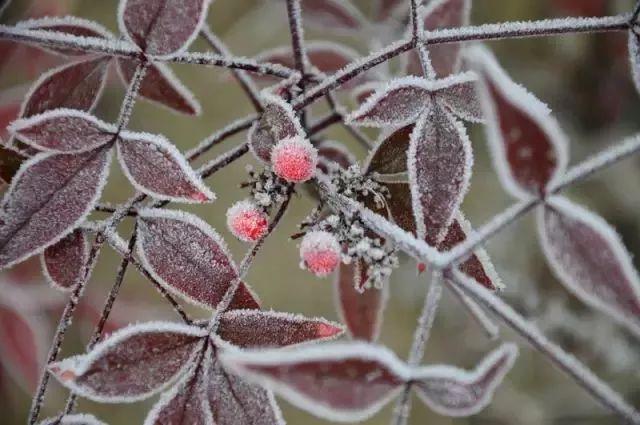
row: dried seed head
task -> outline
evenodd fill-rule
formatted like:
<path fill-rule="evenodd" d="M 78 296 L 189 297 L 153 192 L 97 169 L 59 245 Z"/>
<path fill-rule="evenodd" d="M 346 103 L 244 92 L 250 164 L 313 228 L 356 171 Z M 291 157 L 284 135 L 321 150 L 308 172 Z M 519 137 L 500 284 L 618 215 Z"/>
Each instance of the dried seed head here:
<path fill-rule="evenodd" d="M 315 173 L 317 162 L 317 151 L 309 141 L 299 136 L 294 137 L 281 140 L 272 150 L 271 159 L 272 167 L 275 174 L 287 181 L 297 183 L 306 181 L 313 177 Z"/>
<path fill-rule="evenodd" d="M 324 231 L 314 231 L 306 234 L 302 241 L 300 248 L 300 253 L 302 261 L 302 266 L 306 268 L 319 277 L 324 277 L 335 271 L 341 260 L 341 252 L 340 245 L 335 236 L 328 232 Z"/>
<path fill-rule="evenodd" d="M 236 203 L 227 211 L 227 225 L 234 236 L 243 241 L 248 242 L 252 242 L 256 241 L 266 234 L 268 227 L 268 217 L 266 213 L 249 200 L 244 200 Z"/>

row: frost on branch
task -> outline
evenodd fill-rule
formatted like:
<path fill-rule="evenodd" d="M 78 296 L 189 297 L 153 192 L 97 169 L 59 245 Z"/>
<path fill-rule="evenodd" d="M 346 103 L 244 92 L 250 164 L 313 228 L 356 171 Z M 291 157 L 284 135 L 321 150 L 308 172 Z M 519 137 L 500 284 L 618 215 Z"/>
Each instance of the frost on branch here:
<path fill-rule="evenodd" d="M 423 117 L 415 127 L 411 137 L 408 158 L 409 182 L 410 182 L 417 228 L 417 236 L 434 247 L 440 242 L 456 213 L 468 188 L 473 160 L 470 142 L 463 126 L 448 112 L 435 103 L 430 112 Z"/>
<path fill-rule="evenodd" d="M 377 412 L 400 391 L 409 378 L 409 371 L 392 353 L 381 347 L 358 343 L 299 347 L 294 350 L 274 350 L 238 352 L 229 352 L 222 355 L 223 364 L 240 375 L 267 387 L 282 396 L 295 405 L 321 417 L 342 422 L 352 422 L 364 420 Z"/>
<path fill-rule="evenodd" d="M 487 134 L 494 157 L 494 162 L 504 186 L 512 195 L 522 198 L 527 198 L 531 195 L 539 196 L 564 172 L 567 164 L 567 142 L 564 134 L 546 106 L 523 87 L 513 82 L 497 62 L 492 53 L 482 47 L 475 47 L 467 54 L 471 65 L 481 75 L 484 86 L 482 101 L 483 112 L 487 122 Z"/>
<path fill-rule="evenodd" d="M 581 300 L 591 306 L 608 314 L 637 335 L 640 335 L 640 281 L 630 255 L 614 229 L 600 217 L 564 198 L 554 197 L 539 211 L 538 220 L 540 239 L 548 261 L 560 281 Z"/>
<path fill-rule="evenodd" d="M 181 82 L 167 65 L 160 63 L 149 62 L 144 78 L 140 86 L 139 94 L 142 98 L 152 101 L 168 108 L 173 111 L 192 116 L 197 116 L 201 114 L 201 106 L 191 91 L 186 87 Z M 136 61 L 128 60 L 121 58 L 117 58 L 117 64 L 118 72 L 124 84 L 128 87 L 132 80 L 138 65 Z"/>
<path fill-rule="evenodd" d="M 22 165 L 4 198 L 2 204 L 3 221 L 0 225 L 0 267 L 7 267 L 41 251 L 48 246 L 58 241 L 80 224 L 93 208 L 105 184 L 111 156 L 106 148 L 102 147 L 94 150 L 74 155 L 40 153 Z"/>
<path fill-rule="evenodd" d="M 351 34 L 360 30 L 367 25 L 366 19 L 358 9 L 348 0 L 302 0 L 301 3 L 304 16 L 304 21 L 313 27 L 324 30 L 328 28 L 347 34 Z"/>
<path fill-rule="evenodd" d="M 116 128 L 84 112 L 71 109 L 60 108 L 27 118 L 23 118 L 13 122 L 9 129 L 20 141 L 40 150 L 63 153 L 75 153 L 95 149 L 115 139 Z"/>
<path fill-rule="evenodd" d="M 144 133 L 135 133 L 127 131 L 122 131 L 118 138 L 117 148 L 118 156 L 124 172 L 135 187 L 139 190 L 155 198 L 181 202 L 196 203 L 213 201 L 216 197 L 205 185 L 202 180 L 193 170 L 184 157 L 171 142 L 161 136 Z"/>
<path fill-rule="evenodd" d="M 157 56 L 164 56 L 177 53 L 187 48 L 197 35 L 206 16 L 210 0 L 167 0 L 163 1 L 149 0 L 120 0 L 118 15 L 118 21 L 121 32 L 142 49 L 146 54 Z"/>
<path fill-rule="evenodd" d="M 629 51 L 629 56 L 631 72 L 636 89 L 640 92 L 640 41 L 638 35 L 633 29 L 629 31 L 628 47 Z"/>
<path fill-rule="evenodd" d="M 147 268 L 164 286 L 197 305 L 207 308 L 215 308 L 238 275 L 237 269 L 230 256 L 223 240 L 211 227 L 196 216 L 183 212 L 151 209 L 141 211 L 138 230 L 138 252 Z M 231 308 L 259 308 L 259 304 L 250 290 L 243 282 L 236 292 Z"/>
<path fill-rule="evenodd" d="M 469 372 L 450 366 L 427 366 L 416 372 L 414 385 L 418 395 L 431 409 L 443 415 L 455 417 L 468 416 L 478 413 L 490 403 L 494 393 L 508 371 L 512 368 L 518 353 L 517 347 L 513 344 L 505 344 L 486 357 L 473 371 Z"/>
<path fill-rule="evenodd" d="M 72 414 L 70 415 L 66 415 L 62 418 L 56 417 L 47 418 L 38 425 L 108 425 L 101 421 L 94 416 L 89 414 Z"/>
<path fill-rule="evenodd" d="M 78 229 L 71 233 L 61 240 L 47 248 L 42 255 L 42 264 L 44 273 L 53 287 L 63 290 L 71 290 L 74 286 L 84 274 L 84 268 L 89 256 L 89 246 L 86 233 Z"/>
<path fill-rule="evenodd" d="M 147 398 L 161 390 L 178 377 L 190 363 L 199 347 L 200 349 L 207 333 L 200 328 L 167 322 L 150 322 L 145 324 L 133 325 L 118 331 L 97 345 L 89 353 L 68 358 L 50 365 L 49 369 L 61 383 L 86 398 L 102 402 L 131 402 Z"/>

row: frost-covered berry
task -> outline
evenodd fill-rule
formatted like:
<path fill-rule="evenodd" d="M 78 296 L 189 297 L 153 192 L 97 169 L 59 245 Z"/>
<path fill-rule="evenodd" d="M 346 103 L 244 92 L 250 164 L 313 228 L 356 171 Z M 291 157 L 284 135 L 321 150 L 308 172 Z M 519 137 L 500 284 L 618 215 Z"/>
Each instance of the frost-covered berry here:
<path fill-rule="evenodd" d="M 227 211 L 227 225 L 234 236 L 243 241 L 248 242 L 252 242 L 256 241 L 266 234 L 268 227 L 268 217 L 266 213 L 249 200 L 244 200 L 236 203 Z"/>
<path fill-rule="evenodd" d="M 316 148 L 305 138 L 297 136 L 281 140 L 272 150 L 271 157 L 272 169 L 276 175 L 289 182 L 298 183 L 306 181 L 313 177 L 316 169 L 318 158 Z"/>
<path fill-rule="evenodd" d="M 335 271 L 341 260 L 341 250 L 340 245 L 335 236 L 328 232 L 324 231 L 313 231 L 306 234 L 301 243 L 300 248 L 300 254 L 302 261 L 302 265 L 307 269 L 319 277 L 324 277 Z"/>

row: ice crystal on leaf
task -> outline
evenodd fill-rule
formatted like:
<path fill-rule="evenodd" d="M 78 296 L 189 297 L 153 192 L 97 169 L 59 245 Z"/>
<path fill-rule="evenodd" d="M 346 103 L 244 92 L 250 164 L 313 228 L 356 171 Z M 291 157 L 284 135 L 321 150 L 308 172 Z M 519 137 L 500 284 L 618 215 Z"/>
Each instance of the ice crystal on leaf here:
<path fill-rule="evenodd" d="M 47 248 L 42 255 L 42 263 L 44 274 L 55 288 L 63 290 L 71 290 L 74 286 L 84 274 L 84 266 L 88 259 L 89 253 L 89 245 L 86 233 L 81 230 L 76 230 L 55 244 Z"/>

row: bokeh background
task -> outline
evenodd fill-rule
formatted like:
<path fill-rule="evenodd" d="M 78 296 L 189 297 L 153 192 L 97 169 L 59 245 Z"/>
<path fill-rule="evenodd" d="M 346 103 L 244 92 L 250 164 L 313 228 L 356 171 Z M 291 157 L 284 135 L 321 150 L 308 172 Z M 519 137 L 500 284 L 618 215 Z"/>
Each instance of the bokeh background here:
<path fill-rule="evenodd" d="M 640 102 L 630 77 L 625 33 L 611 33 L 488 42 L 512 77 L 550 105 L 569 137 L 572 164 L 639 131 Z M 592 312 L 568 294 L 551 274 L 537 244 L 534 222 L 530 215 L 489 241 L 487 248 L 506 287 L 502 296 L 520 312 L 534 321 L 564 347 L 584 361 L 636 406 L 640 406 L 640 345 L 605 316 Z M 521 356 L 489 408 L 469 419 L 447 419 L 430 411 L 416 399 L 410 424 L 614 424 L 618 421 L 547 361 L 522 343 Z M 264 307 L 336 320 L 331 279 L 320 280 L 299 269 L 297 244 L 288 240 L 314 203 L 301 191 L 278 231 L 266 242 L 247 279 L 262 299 Z M 182 117 L 147 102 L 137 103 L 130 128 L 164 134 L 184 151 L 227 123 L 252 112 L 252 106 L 224 69 L 181 65 L 172 67 L 180 78 L 197 96 L 205 112 L 199 117 Z M 251 0 L 216 0 L 210 10 L 208 23 L 236 55 L 252 56 L 265 49 L 290 43 L 284 2 Z M 634 157 L 570 189 L 566 195 L 599 213 L 618 229 L 631 253 L 640 253 L 640 159 Z M 498 343 L 488 340 L 453 297 L 446 292 L 427 351 L 425 363 L 444 362 L 469 368 Z M 0 303 L 21 310 L 45 337 L 51 335 L 66 297 L 45 284 L 36 259 L 13 268 L 0 276 Z M 472 24 L 576 15 L 606 15 L 632 10 L 632 0 L 473 0 Z M 426 278 L 417 276 L 414 262 L 402 256 L 401 267 L 394 272 L 390 284 L 390 297 L 380 341 L 405 358 L 427 286 Z M 476 158 L 471 188 L 462 208 L 477 227 L 513 202 L 501 188 L 489 158 L 483 130 L 473 125 L 470 129 Z M 203 206 L 172 206 L 196 212 L 224 235 L 237 261 L 248 246 L 234 240 L 224 226 L 226 208 L 247 195 L 237 187 L 246 178 L 245 165 L 256 162 L 248 155 L 206 181 L 219 197 L 214 204 Z M 116 0 L 15 0 L 2 20 L 10 24 L 26 16 L 70 14 L 96 20 L 116 33 Z M 96 316 L 112 283 L 118 258 L 111 250 L 104 249 L 81 306 L 82 316 L 75 321 L 64 345 L 63 357 L 83 351 Z M 59 58 L 28 48 L 0 52 L 0 100 L 4 105 L 19 97 L 41 72 L 61 62 Z M 113 328 L 125 323 L 175 317 L 150 284 L 134 270 L 129 271 L 110 324 Z M 24 424 L 34 378 L 23 380 L 15 364 L 4 361 L 0 370 L 0 424 Z M 81 401 L 79 411 L 91 411 L 110 424 L 140 424 L 155 398 L 147 402 L 113 406 Z M 113 71 L 105 93 L 95 113 L 106 121 L 116 118 L 124 90 Z M 116 203 L 126 200 L 134 192 L 115 164 L 103 199 Z M 364 54 L 369 50 L 360 38 L 310 30 L 305 31 L 306 40 L 331 40 L 346 44 Z M 327 423 L 280 401 L 287 423 L 311 425 Z M 43 417 L 56 413 L 67 393 L 55 383 L 51 385 Z M 327 137 L 346 143 L 361 160 L 367 153 L 338 126 L 325 133 Z M 243 142 L 244 134 L 229 139 L 208 153 L 199 164 Z M 366 424 L 387 424 L 392 411 L 389 407 Z M 504 340 L 523 341 L 505 328 L 500 335 Z M 355 1 L 365 12 L 371 9 L 371 0 Z M 125 238 L 132 230 L 129 222 L 118 229 Z M 207 46 L 199 39 L 190 50 L 207 50 Z M 6 351 L 11 339 L 0 340 L 0 353 Z M 355 106 L 347 93 L 339 95 L 344 103 Z M 316 107 L 312 115 L 320 117 L 324 109 Z M 193 314 L 205 317 L 207 313 L 193 309 Z"/>

